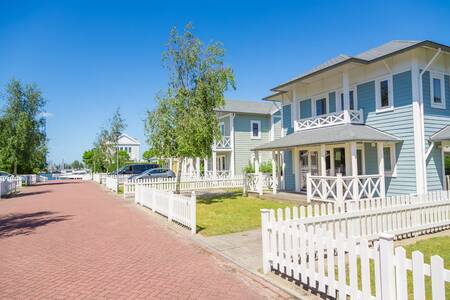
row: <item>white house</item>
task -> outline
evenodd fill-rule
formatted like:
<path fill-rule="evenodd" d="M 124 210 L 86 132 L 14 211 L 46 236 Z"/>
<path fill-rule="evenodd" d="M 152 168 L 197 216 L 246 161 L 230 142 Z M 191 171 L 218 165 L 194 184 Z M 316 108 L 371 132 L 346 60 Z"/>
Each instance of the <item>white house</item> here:
<path fill-rule="evenodd" d="M 136 139 L 124 133 L 119 137 L 118 143 L 118 147 L 120 151 L 121 150 L 127 151 L 130 157 L 130 160 L 137 162 L 141 161 L 140 160 L 140 142 Z"/>

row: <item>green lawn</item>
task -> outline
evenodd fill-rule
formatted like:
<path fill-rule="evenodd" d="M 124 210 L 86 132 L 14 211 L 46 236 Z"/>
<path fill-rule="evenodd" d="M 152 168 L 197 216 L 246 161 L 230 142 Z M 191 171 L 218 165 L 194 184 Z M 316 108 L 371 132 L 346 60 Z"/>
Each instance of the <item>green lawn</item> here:
<path fill-rule="evenodd" d="M 423 253 L 425 263 L 430 264 L 430 256 L 437 255 L 444 259 L 444 266 L 446 269 L 450 269 L 450 236 L 444 236 L 442 237 L 438 237 L 432 238 L 425 240 L 419 241 L 413 244 L 408 245 L 404 247 L 407 253 L 407 257 L 411 259 L 412 252 L 417 250 Z M 431 300 L 431 281 L 428 276 L 424 284 L 426 285 L 426 298 Z M 413 299 L 413 292 L 411 284 L 412 282 L 412 273 L 409 271 L 408 278 L 409 299 Z M 450 284 L 446 282 L 446 299 L 450 299 Z"/>
<path fill-rule="evenodd" d="M 199 196 L 197 202 L 197 231 L 203 235 L 207 236 L 218 235 L 237 232 L 259 228 L 261 224 L 261 216 L 260 209 L 265 208 L 276 208 L 290 206 L 294 205 L 286 202 L 271 200 L 265 200 L 250 196 L 246 197 L 242 197 L 242 192 L 238 191 L 234 191 L 226 194 L 206 195 Z"/>

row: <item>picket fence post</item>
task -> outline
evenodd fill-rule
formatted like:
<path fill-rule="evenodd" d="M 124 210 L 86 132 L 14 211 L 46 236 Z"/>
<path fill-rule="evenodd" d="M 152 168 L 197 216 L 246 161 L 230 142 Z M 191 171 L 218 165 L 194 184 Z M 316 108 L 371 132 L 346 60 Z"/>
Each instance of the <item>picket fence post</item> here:
<path fill-rule="evenodd" d="M 376 278 L 376 280 L 380 280 L 381 292 L 381 299 L 395 299 L 396 295 L 395 291 L 396 287 L 394 272 L 394 252 L 393 245 L 394 235 L 383 233 L 380 234 L 379 246 L 380 278 Z"/>
<path fill-rule="evenodd" d="M 269 218 L 270 214 L 270 210 L 268 209 L 261 209 L 261 217 L 262 243 L 262 247 L 263 273 L 266 274 L 270 271 L 269 253 L 270 251 L 270 240 L 268 229 Z"/>
<path fill-rule="evenodd" d="M 191 226 L 191 234 L 194 235 L 196 234 L 196 195 L 195 191 L 192 191 L 191 196 L 190 203 L 190 208 Z"/>
<path fill-rule="evenodd" d="M 310 203 L 311 201 L 312 195 L 312 191 L 311 174 L 309 173 L 306 174 L 307 188 L 307 202 Z"/>
<path fill-rule="evenodd" d="M 337 175 L 336 184 L 336 199 L 339 206 L 342 206 L 344 201 L 343 192 L 343 184 L 342 173 L 338 173 Z"/>

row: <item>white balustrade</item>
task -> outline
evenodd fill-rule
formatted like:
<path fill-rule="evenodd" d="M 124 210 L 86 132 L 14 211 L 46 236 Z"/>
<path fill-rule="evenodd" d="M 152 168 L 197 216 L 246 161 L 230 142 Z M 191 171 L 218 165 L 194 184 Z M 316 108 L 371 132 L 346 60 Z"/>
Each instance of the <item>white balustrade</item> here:
<path fill-rule="evenodd" d="M 369 199 L 377 197 L 384 197 L 385 193 L 382 189 L 382 181 L 384 177 L 380 175 L 343 176 L 339 174 L 336 176 L 315 176 L 307 174 L 307 197 L 308 201 L 315 200 L 320 201 L 341 203 L 344 201 L 350 200 Z"/>
<path fill-rule="evenodd" d="M 231 137 L 229 136 L 222 136 L 222 139 L 219 140 L 214 143 L 214 148 L 217 149 L 231 149 Z"/>
<path fill-rule="evenodd" d="M 0 197 L 10 195 L 15 193 L 18 192 L 19 188 L 22 187 L 22 178 L 19 176 L 0 176 Z"/>
<path fill-rule="evenodd" d="M 304 130 L 343 124 L 348 123 L 362 124 L 364 121 L 363 113 L 362 109 L 358 110 L 346 110 L 317 116 L 305 119 L 296 120 L 294 123 L 294 127 L 295 131 Z"/>

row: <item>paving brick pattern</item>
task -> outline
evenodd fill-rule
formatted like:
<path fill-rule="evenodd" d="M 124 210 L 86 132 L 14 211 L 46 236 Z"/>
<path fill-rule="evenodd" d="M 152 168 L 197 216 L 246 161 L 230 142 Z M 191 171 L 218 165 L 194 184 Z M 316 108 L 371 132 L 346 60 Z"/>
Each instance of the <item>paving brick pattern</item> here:
<path fill-rule="evenodd" d="M 18 197 L 0 200 L 0 298 L 7 299 L 187 299 L 255 299 L 285 297 L 259 281 L 245 275 L 238 269 L 200 247 L 191 240 L 179 236 L 135 207 L 107 193 L 93 182 L 56 182 L 26 188 Z"/>

